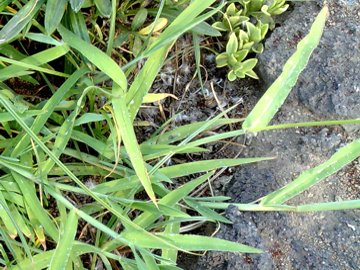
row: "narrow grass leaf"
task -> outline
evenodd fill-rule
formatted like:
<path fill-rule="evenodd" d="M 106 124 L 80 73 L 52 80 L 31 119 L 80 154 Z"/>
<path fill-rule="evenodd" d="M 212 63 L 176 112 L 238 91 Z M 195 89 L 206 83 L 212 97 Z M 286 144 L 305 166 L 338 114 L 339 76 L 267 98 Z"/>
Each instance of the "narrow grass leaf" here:
<path fill-rule="evenodd" d="M 327 177 L 335 173 L 360 156 L 360 139 L 348 144 L 340 149 L 328 160 L 322 164 L 314 168 L 308 170 L 300 174 L 300 176 L 285 186 L 278 190 L 271 193 L 264 197 L 261 201 L 261 205 L 279 205 L 301 193 L 314 185 L 318 183 Z"/>
<path fill-rule="evenodd" d="M 64 269 L 68 262 L 73 247 L 75 234 L 76 235 L 78 223 L 78 218 L 75 209 L 72 209 L 69 213 L 67 217 L 66 223 L 62 232 L 61 232 L 57 246 L 51 260 L 49 268 L 51 270 L 55 270 Z"/>
<path fill-rule="evenodd" d="M 144 144 L 170 144 L 181 140 L 189 136 L 204 125 L 207 121 L 199 121 L 201 122 L 197 122 L 177 127 L 169 131 L 159 135 L 151 138 L 144 142 Z M 212 130 L 228 124 L 232 124 L 237 123 L 242 121 L 244 119 L 218 119 L 207 128 L 206 130 Z"/>
<path fill-rule="evenodd" d="M 151 183 L 148 172 L 145 166 L 145 163 L 140 150 L 129 113 L 126 103 L 125 94 L 118 84 L 113 84 L 113 95 L 112 102 L 114 110 L 115 116 L 115 121 L 120 131 L 124 145 L 131 161 L 133 167 L 146 192 L 155 205 L 156 203 L 156 198 L 154 192 L 152 188 Z"/>
<path fill-rule="evenodd" d="M 101 15 L 105 17 L 110 17 L 112 11 L 111 4 L 111 0 L 94 0 L 96 6 Z"/>
<path fill-rule="evenodd" d="M 185 199 L 186 204 L 192 208 L 196 211 L 202 216 L 210 220 L 217 221 L 227 224 L 232 224 L 232 222 L 223 216 L 219 214 L 211 209 L 207 207 L 203 206 L 199 203 L 193 200 L 189 199 Z"/>
<path fill-rule="evenodd" d="M 0 81 L 3 81 L 13 77 L 16 73 L 25 71 L 28 69 L 32 69 L 37 70 L 41 67 L 38 67 L 59 58 L 66 54 L 69 50 L 68 46 L 64 44 L 48 49 L 27 57 L 20 60 L 14 60 L 7 58 L 1 58 L 6 62 L 13 64 L 1 70 L 0 77 Z M 40 70 L 45 70 L 46 72 L 58 74 L 63 74 L 47 68 L 43 68 Z"/>
<path fill-rule="evenodd" d="M 299 212 L 326 211 L 344 210 L 355 209 L 359 209 L 360 207 L 360 200 L 349 200 L 347 201 L 342 201 L 332 202 L 320 203 L 308 204 L 300 205 L 296 207 L 296 211 Z"/>
<path fill-rule="evenodd" d="M 81 8 L 83 4 L 86 1 L 84 0 L 69 0 L 72 10 L 77 13 Z"/>
<path fill-rule="evenodd" d="M 155 234 L 165 240 L 172 243 L 179 249 L 182 249 L 188 251 L 204 251 L 209 250 L 231 252 L 254 253 L 263 253 L 260 249 L 255 248 L 245 245 L 221 239 L 203 236 L 193 235 L 171 234 L 161 233 Z M 161 243 L 154 241 L 142 233 L 136 231 L 132 231 L 123 233 L 126 238 L 131 240 L 135 245 L 147 248 L 153 248 L 157 249 L 168 248 Z"/>
<path fill-rule="evenodd" d="M 67 6 L 68 0 L 48 0 L 46 5 L 45 14 L 45 29 L 47 34 L 50 35 L 52 34 L 60 23 L 63 16 L 65 12 Z"/>
<path fill-rule="evenodd" d="M 214 174 L 214 172 L 210 172 L 195 179 L 172 191 L 163 198 L 159 200 L 159 203 L 164 205 L 173 206 L 182 199 L 186 197 L 188 194 Z M 158 219 L 162 215 L 146 212 L 144 212 L 134 220 L 134 223 L 143 228 L 148 228 L 152 223 Z M 104 249 L 109 250 L 113 250 L 117 245 L 116 241 L 112 240 L 104 244 Z"/>
<path fill-rule="evenodd" d="M 32 19 L 38 11 L 43 3 L 44 3 L 44 0 L 31 0 L 26 3 L 10 20 L 0 31 L 0 45 L 11 40 L 12 39 L 22 31 L 25 27 Z"/>
<path fill-rule="evenodd" d="M 133 122 L 140 107 L 143 102 L 143 99 L 146 95 L 150 89 L 162 66 L 166 58 L 166 56 L 169 46 L 165 46 L 165 47 L 161 49 L 150 55 L 145 64 L 135 78 L 127 93 L 126 98 L 127 105 L 129 109 L 130 116 Z"/>
<path fill-rule="evenodd" d="M 81 39 L 68 30 L 63 26 L 59 25 L 58 29 L 62 37 L 67 44 L 72 47 L 78 51 L 90 61 L 99 69 L 112 79 L 115 83 L 119 85 L 121 89 L 121 91 L 125 92 L 127 88 L 127 83 L 126 76 L 117 64 L 107 55 L 99 49 Z"/>
<path fill-rule="evenodd" d="M 222 168 L 230 167 L 245 164 L 274 159 L 267 157 L 261 157 L 259 158 L 250 158 L 228 159 L 221 159 L 209 160 L 190 162 L 161 168 L 160 171 L 166 175 L 170 178 L 175 178 L 190 175 L 196 173 L 204 172 Z"/>
<path fill-rule="evenodd" d="M 31 130 L 36 134 L 40 132 L 40 131 L 44 126 L 50 116 L 53 112 L 55 108 L 61 101 L 71 88 L 83 75 L 87 73 L 87 69 L 79 69 L 70 76 L 52 96 L 46 103 L 42 108 L 43 113 L 36 118 L 31 126 Z M 30 134 L 25 134 L 21 139 L 17 145 L 12 152 L 12 157 L 17 157 L 30 142 Z"/>
<path fill-rule="evenodd" d="M 284 102 L 296 82 L 299 75 L 306 66 L 313 51 L 319 43 L 325 24 L 328 12 L 328 8 L 325 6 L 316 18 L 312 26 L 308 35 L 304 39 L 300 41 L 295 52 L 288 60 L 284 66 L 281 74 L 275 81 L 261 98 L 249 115 L 247 117 L 242 126 L 244 130 L 254 132 L 267 126 L 280 107 Z"/>
<path fill-rule="evenodd" d="M 169 44 L 176 39 L 181 35 L 192 28 L 208 18 L 217 12 L 219 7 L 199 17 L 196 17 L 200 14 L 206 9 L 210 7 L 216 0 L 204 0 L 202 1 L 193 1 L 185 10 L 180 13 L 177 17 L 165 30 L 153 44 L 144 52 L 144 56 L 151 55 L 153 52 L 167 44 Z"/>

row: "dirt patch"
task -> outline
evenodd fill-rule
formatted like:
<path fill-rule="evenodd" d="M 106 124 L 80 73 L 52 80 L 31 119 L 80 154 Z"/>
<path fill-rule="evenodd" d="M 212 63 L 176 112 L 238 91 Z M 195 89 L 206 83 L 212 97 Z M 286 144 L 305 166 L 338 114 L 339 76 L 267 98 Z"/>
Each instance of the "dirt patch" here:
<path fill-rule="evenodd" d="M 360 223 L 359 210 L 313 213 L 266 213 L 240 212 L 235 206 L 226 210 L 226 216 L 232 221 L 233 225 L 222 225 L 217 237 L 250 245 L 263 249 L 264 253 L 260 255 L 209 252 L 198 260 L 197 264 L 180 261 L 184 269 L 325 269 L 360 269 Z M 297 85 L 272 123 L 278 123 L 359 117 L 358 95 L 359 81 L 358 76 L 360 55 L 358 43 L 360 31 L 358 21 L 360 1 L 329 1 L 330 17 L 320 45 L 314 53 L 307 68 L 301 76 Z M 242 203 L 251 202 L 281 187 L 298 176 L 301 172 L 324 162 L 339 148 L 360 135 L 357 126 L 337 127 L 308 128 L 284 130 L 261 133 L 246 140 L 246 147 L 240 155 L 244 157 L 265 156 L 276 156 L 276 160 L 247 165 L 217 179 L 213 186 L 217 195 L 229 195 L 234 203 Z M 282 65 L 295 49 L 297 43 L 307 32 L 312 21 L 319 10 L 321 1 L 295 4 L 280 20 L 281 25 L 274 31 L 266 42 L 266 52 L 260 56 L 259 73 L 262 79 L 260 86 L 256 84 L 233 84 L 233 95 L 244 100 L 244 105 L 238 115 L 245 115 L 268 85 L 280 74 Z M 360 198 L 360 168 L 358 159 L 339 172 L 295 198 L 289 203 L 298 204 L 356 199 Z M 230 145 L 225 153 L 230 153 L 227 157 L 232 157 L 231 153 L 237 153 L 238 148 L 232 149 Z M 211 157 L 218 157 L 218 153 Z"/>

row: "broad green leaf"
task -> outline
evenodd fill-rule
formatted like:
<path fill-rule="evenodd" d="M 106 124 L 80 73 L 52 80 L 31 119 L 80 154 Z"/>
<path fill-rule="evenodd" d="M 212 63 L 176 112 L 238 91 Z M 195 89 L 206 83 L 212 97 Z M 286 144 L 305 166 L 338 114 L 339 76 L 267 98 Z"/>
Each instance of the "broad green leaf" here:
<path fill-rule="evenodd" d="M 69 212 L 67 218 L 66 223 L 63 230 L 60 235 L 58 243 L 54 253 L 53 253 L 49 268 L 47 269 L 54 270 L 65 269 L 71 254 L 74 243 L 74 238 L 76 234 L 77 230 L 78 223 L 78 219 L 75 208 Z"/>
<path fill-rule="evenodd" d="M 308 35 L 299 43 L 296 51 L 288 60 L 284 66 L 281 74 L 270 87 L 262 97 L 251 112 L 247 117 L 242 126 L 244 130 L 252 132 L 258 131 L 267 126 L 277 111 L 284 102 L 290 92 L 302 70 L 305 68 L 313 51 L 319 43 L 325 24 L 328 12 L 328 8 L 325 6 L 316 18 L 312 26 Z"/>
<path fill-rule="evenodd" d="M 45 14 L 45 29 L 47 34 L 50 35 L 52 34 L 60 23 L 63 16 L 65 12 L 67 6 L 68 0 L 48 0 L 46 5 Z"/>
<path fill-rule="evenodd" d="M 146 8 L 140 8 L 136 13 L 136 14 L 133 19 L 131 26 L 132 30 L 136 30 L 140 28 L 143 25 L 147 18 L 148 12 Z"/>
<path fill-rule="evenodd" d="M 25 27 L 32 19 L 38 11 L 43 3 L 44 3 L 44 0 L 31 0 L 26 3 L 11 19 L 0 31 L 0 45 L 11 40 L 12 39 L 22 31 Z"/>
<path fill-rule="evenodd" d="M 360 156 L 360 139 L 359 139 L 345 146 L 340 149 L 328 160 L 322 164 L 316 167 L 306 171 L 300 174 L 300 176 L 285 186 L 278 190 L 273 192 L 266 196 L 261 200 L 261 205 L 279 205 L 301 193 L 309 188 L 314 185 L 318 183 L 327 177 L 335 173 L 348 164 Z"/>

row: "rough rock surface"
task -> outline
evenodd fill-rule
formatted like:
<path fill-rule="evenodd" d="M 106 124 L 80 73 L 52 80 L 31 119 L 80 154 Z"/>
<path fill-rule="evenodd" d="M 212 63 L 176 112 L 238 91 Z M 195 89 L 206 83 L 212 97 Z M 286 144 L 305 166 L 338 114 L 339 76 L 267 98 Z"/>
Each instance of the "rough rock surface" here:
<path fill-rule="evenodd" d="M 295 88 L 293 89 L 292 98 L 296 97 L 312 111 L 318 114 L 348 117 L 358 117 L 360 113 L 360 82 L 359 78 L 360 60 L 360 4 L 359 0 L 343 1 L 329 1 L 330 15 L 322 38 L 319 47 L 315 50 L 307 67 L 302 73 Z M 275 29 L 265 44 L 266 50 L 259 58 L 260 73 L 266 85 L 270 85 L 281 72 L 283 64 L 294 51 L 299 40 L 308 33 L 309 28 L 320 8 L 315 1 L 297 3 L 293 11 L 286 14 L 285 22 L 282 26 Z"/>
<path fill-rule="evenodd" d="M 217 237 L 239 242 L 263 249 L 265 253 L 258 255 L 210 252 L 199 259 L 197 264 L 183 266 L 187 269 L 217 269 L 221 270 L 244 269 L 360 269 L 360 210 L 313 213 L 268 213 L 240 212 L 235 206 L 226 210 L 226 216 L 233 221 L 233 225 L 222 225 Z M 292 93 L 274 120 L 275 123 L 360 117 L 360 44 L 360 1 L 328 1 L 331 14 L 321 43 L 314 53 L 307 68 L 302 74 Z M 320 164 L 330 157 L 337 149 L 360 135 L 356 127 L 344 127 L 308 128 L 273 131 L 259 134 L 249 140 L 242 156 L 276 156 L 275 160 L 243 166 L 237 170 L 229 180 L 220 178 L 213 184 L 220 194 L 224 194 L 231 197 L 233 202 L 251 202 L 286 184 L 305 170 Z M 319 1 L 295 3 L 292 10 L 283 17 L 281 26 L 274 31 L 266 42 L 266 52 L 259 57 L 261 67 L 258 72 L 267 86 L 278 76 L 285 61 L 294 51 L 297 43 L 307 32 L 315 16 L 320 9 Z M 358 159 L 341 171 L 290 201 L 294 204 L 360 199 L 360 160 Z"/>

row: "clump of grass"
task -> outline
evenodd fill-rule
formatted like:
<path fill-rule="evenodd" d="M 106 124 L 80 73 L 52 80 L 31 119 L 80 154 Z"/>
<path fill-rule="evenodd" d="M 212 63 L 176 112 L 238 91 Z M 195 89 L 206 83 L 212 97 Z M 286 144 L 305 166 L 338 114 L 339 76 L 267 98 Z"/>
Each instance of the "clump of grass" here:
<path fill-rule="evenodd" d="M 260 249 L 216 238 L 183 233 L 184 223 L 188 229 L 200 222 L 232 223 L 215 210 L 229 206 L 228 197 L 195 197 L 190 194 L 213 176 L 217 169 L 272 159 L 268 157 L 258 157 L 196 161 L 168 166 L 168 162 L 173 156 L 208 151 L 203 145 L 220 140 L 253 132 L 261 132 L 271 129 L 350 123 L 360 123 L 359 119 L 353 120 L 287 124 L 269 127 L 269 122 L 284 101 L 320 39 L 327 14 L 326 7 L 321 11 L 309 33 L 299 45 L 298 49 L 285 66 L 282 74 L 273 84 L 246 119 L 242 129 L 208 135 L 207 131 L 242 121 L 223 117 L 236 106 L 230 107 L 208 121 L 188 124 L 166 132 L 167 123 L 139 145 L 134 129 L 137 113 L 144 102 L 162 100 L 170 95 L 151 93 L 151 86 L 167 58 L 167 54 L 178 37 L 189 31 L 194 35 L 214 33 L 205 20 L 215 14 L 222 6 L 213 6 L 216 0 L 190 1 L 164 1 L 151 5 L 146 1 L 80 1 L 56 1 L 30 0 L 23 5 L 17 1 L 2 1 L 0 10 L 7 21 L 0 31 L 1 52 L 0 87 L 0 240 L 1 266 L 11 269 L 95 269 L 99 264 L 108 269 L 176 269 L 178 251 L 190 253 L 208 250 L 253 253 L 261 253 Z M 264 197 L 257 203 L 236 205 L 243 211 L 313 211 L 360 208 L 359 201 L 337 202 L 295 206 L 284 204 L 290 199 L 340 169 L 360 155 L 360 141 L 357 140 L 342 148 L 327 162 L 304 173 L 287 186 Z M 46 87 L 51 94 L 49 98 L 41 98 L 39 102 L 31 102 L 15 92 L 8 83 L 13 77 L 41 88 Z M 28 53 L 25 44 L 31 45 L 31 41 L 45 44 L 44 50 Z M 190 180 L 175 189 L 168 188 L 182 176 Z M 134 64 L 142 61 L 141 69 Z"/>

